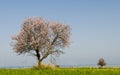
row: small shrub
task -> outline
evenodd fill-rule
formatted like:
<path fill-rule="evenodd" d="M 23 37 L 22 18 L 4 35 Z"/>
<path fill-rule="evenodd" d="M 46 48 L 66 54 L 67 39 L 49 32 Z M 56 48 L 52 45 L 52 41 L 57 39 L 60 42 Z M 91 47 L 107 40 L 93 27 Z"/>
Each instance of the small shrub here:
<path fill-rule="evenodd" d="M 55 65 L 56 68 L 60 68 L 60 65 Z"/>
<path fill-rule="evenodd" d="M 105 60 L 102 58 L 101 57 L 98 61 L 98 64 L 96 65 L 101 66 L 98 68 L 104 68 L 102 67 L 106 65 L 106 64 Z"/>
<path fill-rule="evenodd" d="M 32 69 L 38 70 L 39 69 L 38 66 L 33 66 Z"/>
<path fill-rule="evenodd" d="M 33 66 L 32 68 L 37 70 L 40 69 L 54 69 L 58 67 L 51 65 L 53 64 L 44 64 L 42 63 L 39 67 L 37 66 Z"/>

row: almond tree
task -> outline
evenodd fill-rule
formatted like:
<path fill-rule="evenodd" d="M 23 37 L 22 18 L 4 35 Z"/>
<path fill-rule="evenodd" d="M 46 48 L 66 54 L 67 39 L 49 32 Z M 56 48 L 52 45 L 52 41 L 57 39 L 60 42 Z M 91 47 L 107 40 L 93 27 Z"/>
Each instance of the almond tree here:
<path fill-rule="evenodd" d="M 70 33 L 71 29 L 69 25 L 63 24 L 59 22 L 54 22 L 48 21 L 40 17 L 41 18 L 37 17 L 32 17 L 30 18 L 25 19 L 22 25 L 22 27 L 20 31 L 16 36 L 12 37 L 13 43 L 12 42 L 13 49 L 14 49 L 16 53 L 21 54 L 29 53 L 37 57 L 38 63 L 38 67 L 39 67 L 42 61 L 50 55 L 52 54 L 61 55 L 59 54 L 63 53 L 63 48 L 68 47 L 70 44 Z"/>

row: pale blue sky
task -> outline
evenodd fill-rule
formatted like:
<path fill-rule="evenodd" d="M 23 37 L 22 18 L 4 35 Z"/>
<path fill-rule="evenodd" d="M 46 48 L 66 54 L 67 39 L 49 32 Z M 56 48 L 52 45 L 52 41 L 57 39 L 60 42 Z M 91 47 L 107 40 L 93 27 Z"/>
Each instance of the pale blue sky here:
<path fill-rule="evenodd" d="M 57 61 L 60 65 L 89 65 L 91 64 L 96 65 L 99 58 L 103 57 L 109 65 L 110 64 L 120 65 L 120 37 L 120 0 L 0 0 L 0 39 L 1 43 L 0 48 L 0 67 L 5 66 L 30 66 L 36 64 L 36 58 L 29 55 L 22 55 L 18 56 L 12 49 L 10 45 L 11 39 L 12 36 L 18 33 L 21 27 L 22 21 L 23 23 L 24 18 L 32 16 L 41 17 L 41 16 L 46 18 L 47 20 L 58 21 L 65 23 L 70 25 L 72 29 L 71 41 L 71 45 L 69 48 L 65 49 L 65 54 L 60 56 Z"/>

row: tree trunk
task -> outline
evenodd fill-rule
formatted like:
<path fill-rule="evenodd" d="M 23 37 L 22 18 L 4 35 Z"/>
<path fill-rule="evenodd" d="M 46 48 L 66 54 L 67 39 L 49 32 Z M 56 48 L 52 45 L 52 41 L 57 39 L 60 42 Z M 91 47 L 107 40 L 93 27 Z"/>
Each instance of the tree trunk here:
<path fill-rule="evenodd" d="M 41 68 L 41 62 L 43 61 L 39 60 L 38 61 L 38 68 Z"/>
<path fill-rule="evenodd" d="M 38 62 L 38 69 L 41 65 L 41 62 L 40 57 L 39 50 L 36 50 L 36 55 Z"/>

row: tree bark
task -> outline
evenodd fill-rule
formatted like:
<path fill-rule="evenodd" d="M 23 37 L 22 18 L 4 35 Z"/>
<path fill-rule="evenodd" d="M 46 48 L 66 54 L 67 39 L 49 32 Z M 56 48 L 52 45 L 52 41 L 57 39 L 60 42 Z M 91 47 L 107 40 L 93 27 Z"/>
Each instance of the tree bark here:
<path fill-rule="evenodd" d="M 39 50 L 36 50 L 36 55 L 38 62 L 38 67 L 42 66 L 41 65 L 40 55 Z"/>
<path fill-rule="evenodd" d="M 42 67 L 41 66 L 41 62 L 43 61 L 39 60 L 38 61 L 38 68 Z"/>

